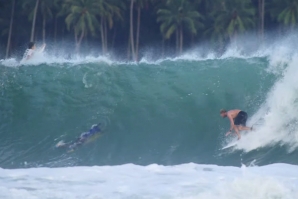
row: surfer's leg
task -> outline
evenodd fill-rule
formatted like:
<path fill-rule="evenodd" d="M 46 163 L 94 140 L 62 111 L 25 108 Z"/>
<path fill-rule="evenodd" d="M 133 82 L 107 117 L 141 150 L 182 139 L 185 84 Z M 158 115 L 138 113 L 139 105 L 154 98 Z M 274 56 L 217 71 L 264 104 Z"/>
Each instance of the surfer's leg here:
<path fill-rule="evenodd" d="M 248 127 L 246 126 L 246 122 L 248 117 L 247 113 L 243 111 L 242 110 L 239 114 L 239 117 L 236 125 L 238 125 L 238 130 L 241 131 L 248 130 L 252 130 L 252 127 Z"/>
<path fill-rule="evenodd" d="M 239 127 L 240 132 L 241 131 L 248 130 L 252 130 L 252 127 L 240 126 Z"/>
<path fill-rule="evenodd" d="M 252 130 L 252 127 L 248 127 L 246 126 L 247 116 L 245 117 L 243 117 L 242 122 L 241 120 L 239 127 L 237 128 L 241 131 L 248 130 Z"/>
<path fill-rule="evenodd" d="M 233 132 L 231 131 L 230 131 L 226 133 L 225 136 L 227 136 Z"/>

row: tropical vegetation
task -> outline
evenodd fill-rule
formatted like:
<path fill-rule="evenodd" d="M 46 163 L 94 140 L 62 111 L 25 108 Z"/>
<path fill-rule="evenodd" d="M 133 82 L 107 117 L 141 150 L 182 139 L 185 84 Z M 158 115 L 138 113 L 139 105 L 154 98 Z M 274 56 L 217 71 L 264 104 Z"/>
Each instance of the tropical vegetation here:
<path fill-rule="evenodd" d="M 247 33 L 257 36 L 261 44 L 266 33 L 276 30 L 280 33 L 288 31 L 294 31 L 298 23 L 298 0 L 274 0 L 270 1 L 260 0 L 142 0 L 12 0 L 0 0 L 0 31 L 0 58 L 7 58 L 20 55 L 29 41 L 48 43 L 54 50 L 69 47 L 68 54 L 82 54 L 95 53 L 99 55 L 114 53 L 124 56 L 131 60 L 138 61 L 149 47 L 154 47 L 156 54 L 164 53 L 181 54 L 186 49 L 207 41 L 220 53 L 230 42 L 237 42 L 240 35 Z"/>

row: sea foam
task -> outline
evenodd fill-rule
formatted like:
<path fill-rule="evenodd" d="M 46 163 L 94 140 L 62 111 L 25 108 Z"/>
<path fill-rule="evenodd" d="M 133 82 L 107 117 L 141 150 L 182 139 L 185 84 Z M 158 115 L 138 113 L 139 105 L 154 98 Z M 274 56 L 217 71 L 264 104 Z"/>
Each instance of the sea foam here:
<path fill-rule="evenodd" d="M 0 174 L 1 179 L 0 186 L 0 197 L 3 199 L 23 198 L 30 199 L 42 198 L 47 199 L 82 198 L 86 199 L 105 198 L 117 199 L 124 198 L 154 198 L 205 199 L 245 199 L 249 198 L 260 199 L 295 199 L 298 195 L 298 166 L 283 164 L 276 164 L 259 167 L 223 167 L 212 165 L 202 165 L 191 163 L 173 166 L 163 166 L 154 164 L 146 166 L 140 166 L 129 164 L 117 166 L 53 168 L 36 168 L 11 170 L 1 169 Z"/>

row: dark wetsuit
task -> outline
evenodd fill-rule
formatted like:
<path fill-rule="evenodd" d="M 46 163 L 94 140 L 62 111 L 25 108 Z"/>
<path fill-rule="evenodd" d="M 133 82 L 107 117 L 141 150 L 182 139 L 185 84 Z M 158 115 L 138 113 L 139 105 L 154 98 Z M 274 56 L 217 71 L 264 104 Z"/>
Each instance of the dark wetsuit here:
<path fill-rule="evenodd" d="M 246 126 L 247 117 L 248 117 L 247 113 L 243 111 L 240 111 L 236 117 L 234 119 L 234 123 L 235 125 L 239 125 Z"/>
<path fill-rule="evenodd" d="M 101 133 L 101 130 L 99 126 L 100 124 L 96 125 L 93 125 L 89 131 L 87 132 L 82 133 L 76 140 L 77 141 L 75 141 L 67 146 L 71 149 L 73 149 L 79 146 L 80 145 L 82 145 L 87 139 L 95 134 L 100 133 Z"/>

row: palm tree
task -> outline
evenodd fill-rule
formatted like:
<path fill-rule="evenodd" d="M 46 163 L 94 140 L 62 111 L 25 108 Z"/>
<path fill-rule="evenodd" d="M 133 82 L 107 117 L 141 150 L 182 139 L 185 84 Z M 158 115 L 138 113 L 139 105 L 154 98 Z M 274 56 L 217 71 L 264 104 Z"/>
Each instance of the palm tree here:
<path fill-rule="evenodd" d="M 136 1 L 137 9 L 137 15 L 138 13 L 137 19 L 137 23 L 136 40 L 135 57 L 136 60 L 139 60 L 139 46 L 140 34 L 141 18 L 141 9 L 142 9 L 148 4 L 148 0 L 138 0 Z"/>
<path fill-rule="evenodd" d="M 58 25 L 58 18 L 65 13 L 62 12 L 65 12 L 65 8 L 63 8 L 63 4 L 62 0 L 52 0 L 54 1 L 53 6 L 53 11 L 52 11 L 54 19 L 54 30 L 53 28 L 54 35 L 53 33 L 54 37 L 54 41 L 55 45 L 57 43 L 57 39 Z"/>
<path fill-rule="evenodd" d="M 140 35 L 141 17 L 141 9 L 143 9 L 145 5 L 149 4 L 148 3 L 148 0 L 131 0 L 130 3 L 130 42 L 129 44 L 131 48 L 132 52 L 132 56 L 134 61 L 138 61 L 139 53 L 139 41 Z M 134 18 L 133 16 L 134 4 L 136 4 L 137 12 L 137 22 L 136 39 L 134 36 Z"/>
<path fill-rule="evenodd" d="M 274 0 L 271 4 L 271 16 L 276 19 L 277 19 L 278 22 L 282 23 L 285 27 L 289 27 L 293 29 L 297 23 L 298 19 L 298 0 L 286 0 L 282 1 Z"/>
<path fill-rule="evenodd" d="M 222 51 L 224 47 L 224 45 L 227 39 L 227 36 L 225 35 L 225 31 L 223 26 L 218 24 L 214 24 L 216 23 L 214 21 L 210 23 L 211 25 L 204 33 L 206 37 L 210 38 L 213 44 L 215 44 L 215 49 Z"/>
<path fill-rule="evenodd" d="M 15 0 L 12 1 L 12 6 L 11 15 L 10 24 L 8 38 L 7 42 L 6 55 L 5 57 L 7 60 L 9 52 L 10 48 L 11 37 L 12 33 L 13 22 L 14 16 L 15 4 Z"/>
<path fill-rule="evenodd" d="M 69 31 L 71 27 L 74 30 L 76 47 L 76 52 L 79 53 L 80 46 L 83 39 L 88 33 L 90 33 L 94 36 L 96 28 L 100 25 L 96 17 L 97 13 L 98 13 L 97 4 L 97 0 L 66 0 L 64 6 L 64 8 L 68 8 L 67 11 L 68 14 L 65 20 L 68 29 Z"/>
<path fill-rule="evenodd" d="M 33 12 L 32 14 L 32 12 L 27 16 L 29 16 L 29 20 L 32 20 L 32 24 L 31 31 L 30 41 L 33 41 L 34 39 L 35 30 L 36 22 L 36 18 L 39 5 L 40 0 L 27 0 L 25 1 L 24 1 L 23 5 L 23 9 L 30 10 L 34 7 Z M 33 18 L 32 16 L 33 13 Z"/>
<path fill-rule="evenodd" d="M 205 0 L 204 4 L 204 8 L 207 16 L 206 19 L 205 23 L 207 24 L 205 29 L 204 34 L 207 39 L 211 39 L 212 42 L 217 45 L 218 43 L 220 47 L 221 48 L 222 48 L 225 40 L 226 40 L 225 30 L 223 24 L 216 24 L 215 18 L 216 18 L 218 13 L 222 11 L 224 5 L 224 1 L 222 0 L 215 0 L 213 1 Z"/>
<path fill-rule="evenodd" d="M 161 23 L 160 28 L 161 32 L 167 40 L 170 38 L 175 31 L 176 33 L 176 48 L 178 52 L 182 53 L 183 47 L 183 32 L 186 31 L 190 32 L 192 34 L 197 34 L 197 29 L 203 27 L 203 24 L 199 21 L 203 18 L 199 12 L 195 11 L 194 7 L 189 1 L 183 0 L 168 0 L 166 4 L 166 9 L 159 9 L 157 12 L 158 16 L 157 21 Z"/>
<path fill-rule="evenodd" d="M 118 2 L 114 0 L 98 0 L 96 4 L 97 9 L 98 7 L 98 12 L 101 20 L 100 21 L 100 25 L 102 44 L 102 49 L 103 53 L 106 53 L 108 50 L 108 27 L 111 29 L 113 27 L 115 18 L 116 19 L 118 19 L 122 20 L 121 8 L 124 8 L 124 6 L 123 2 Z"/>
<path fill-rule="evenodd" d="M 41 1 L 40 4 L 41 13 L 43 18 L 42 27 L 42 33 L 43 43 L 45 43 L 46 31 L 46 24 L 47 20 L 53 18 L 53 14 L 52 10 L 55 5 L 56 7 L 57 0 L 39 0 Z"/>
<path fill-rule="evenodd" d="M 36 2 L 34 10 L 34 14 L 32 23 L 32 27 L 30 40 L 33 41 L 34 39 L 35 26 L 36 22 L 37 10 L 38 10 L 39 0 L 36 0 Z"/>
<path fill-rule="evenodd" d="M 248 27 L 252 27 L 255 23 L 253 19 L 254 14 L 255 12 L 255 8 L 250 4 L 252 3 L 248 0 L 240 0 L 242 1 L 236 0 L 233 1 L 231 0 L 224 2 L 222 10 L 216 13 L 215 18 L 215 26 L 223 26 L 226 33 L 229 36 L 230 40 L 236 39 L 238 34 L 244 32 Z"/>
<path fill-rule="evenodd" d="M 263 40 L 264 34 L 264 25 L 265 9 L 265 0 L 258 0 L 258 4 L 259 16 L 259 32 L 261 40 Z"/>
<path fill-rule="evenodd" d="M 133 60 L 136 61 L 135 45 L 134 44 L 134 36 L 133 31 L 134 33 L 133 22 L 133 17 L 134 1 L 136 0 L 130 0 L 130 45 L 131 47 Z"/>

